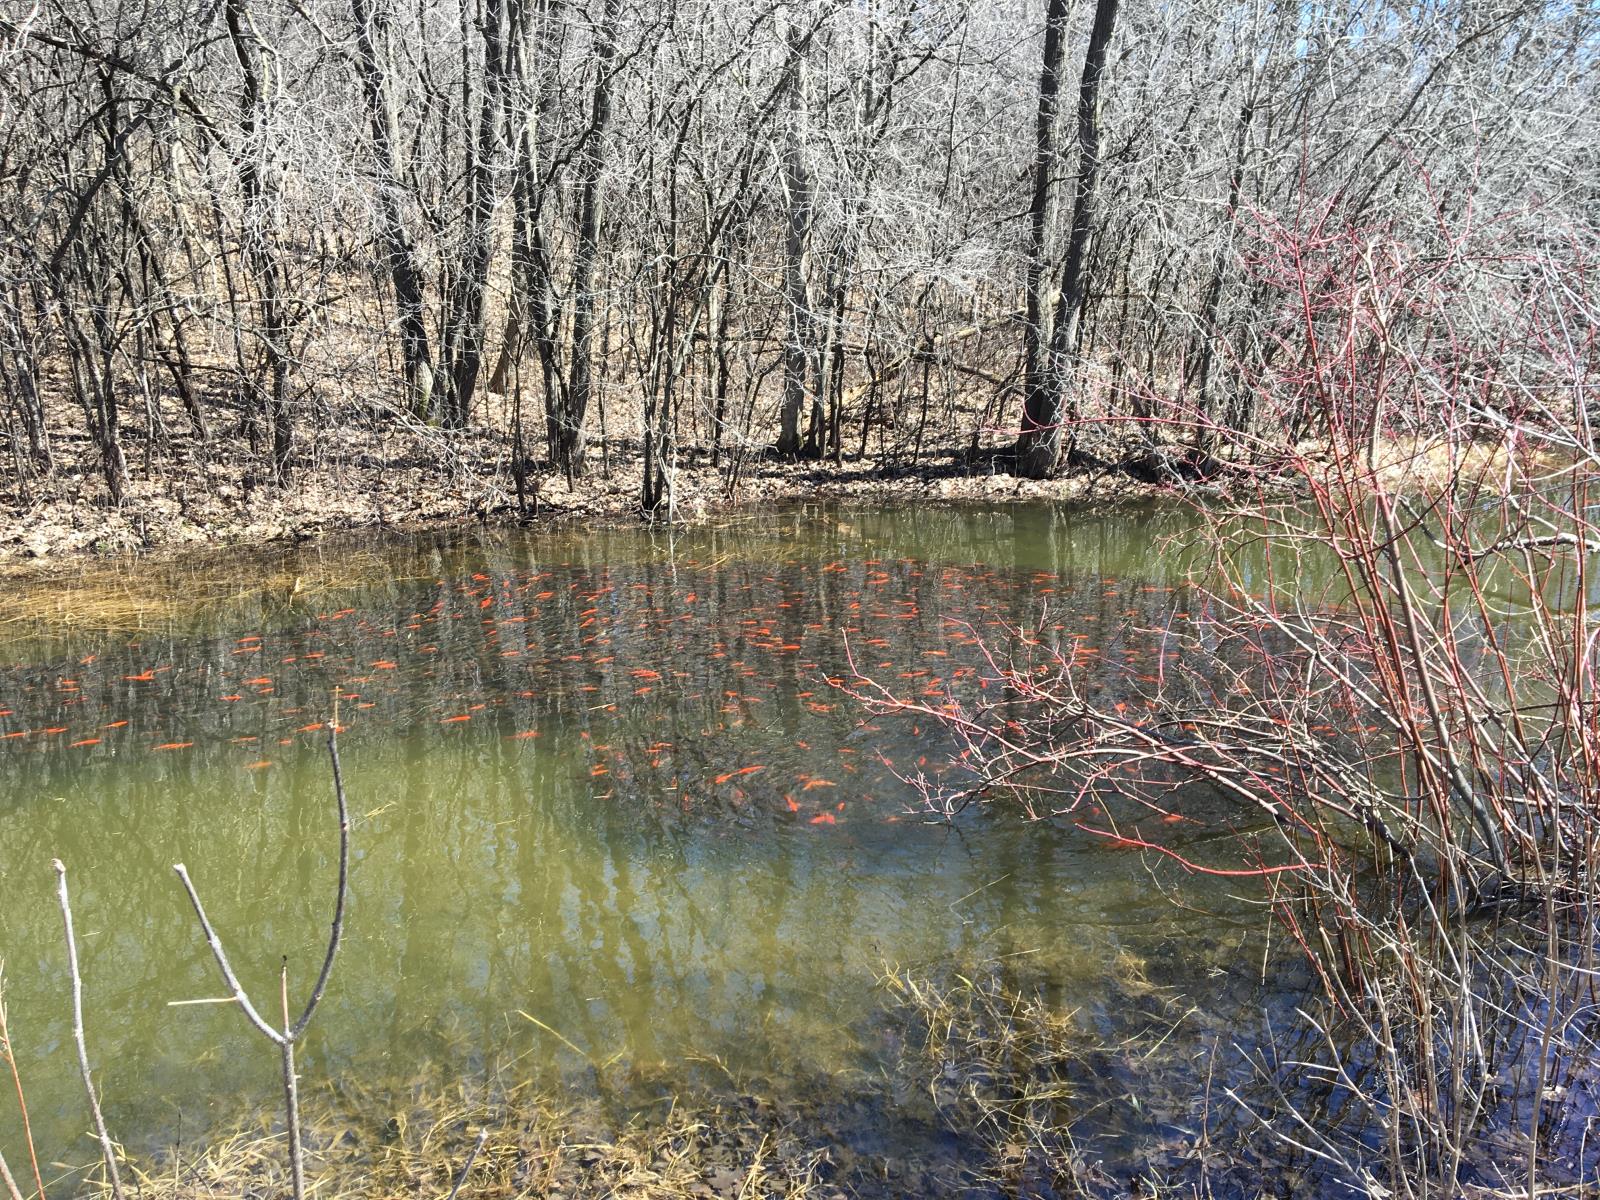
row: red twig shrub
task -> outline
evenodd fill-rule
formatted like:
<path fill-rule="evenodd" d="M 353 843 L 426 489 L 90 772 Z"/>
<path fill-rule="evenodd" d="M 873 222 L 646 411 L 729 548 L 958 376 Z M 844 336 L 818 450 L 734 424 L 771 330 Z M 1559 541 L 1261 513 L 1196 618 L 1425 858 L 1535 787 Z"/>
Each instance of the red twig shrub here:
<path fill-rule="evenodd" d="M 1234 361 L 1234 383 L 1264 416 L 1251 431 L 1213 429 L 1237 462 L 1266 463 L 1299 499 L 1195 511 L 1210 554 L 1185 605 L 1196 615 L 1162 632 L 1183 646 L 1156 674 L 1092 695 L 1090 665 L 1048 621 L 980 641 L 987 670 L 962 693 L 905 696 L 863 673 L 842 684 L 870 709 L 939 723 L 955 737 L 968 780 L 958 788 L 914 776 L 929 810 L 945 815 L 978 798 L 1006 800 L 1171 861 L 1178 869 L 1257 878 L 1281 926 L 1312 965 L 1323 995 L 1301 1011 L 1323 1054 L 1290 1070 L 1262 1062 L 1281 1102 L 1250 1109 L 1337 1181 L 1406 1197 L 1596 1181 L 1596 1152 L 1582 1136 L 1597 1084 L 1594 901 L 1600 849 L 1600 630 L 1594 620 L 1599 460 L 1591 429 L 1600 295 L 1591 290 L 1594 233 L 1538 229 L 1536 214 L 1438 219 L 1426 243 L 1344 223 L 1331 203 L 1282 218 L 1257 214 L 1243 254 L 1266 296 L 1259 354 Z M 1286 1070 L 1331 1072 L 1348 1098 L 1338 1114 L 1308 1115 L 1291 1102 Z M 1169 820 L 1211 820 L 1230 836 L 1203 862 L 1168 845 Z"/>

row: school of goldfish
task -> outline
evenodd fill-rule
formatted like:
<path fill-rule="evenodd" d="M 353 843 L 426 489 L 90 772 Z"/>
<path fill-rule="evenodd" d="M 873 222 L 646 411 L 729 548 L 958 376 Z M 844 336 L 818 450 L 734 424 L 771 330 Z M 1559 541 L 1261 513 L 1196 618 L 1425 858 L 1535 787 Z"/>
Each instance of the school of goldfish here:
<path fill-rule="evenodd" d="M 1045 629 L 1106 698 L 1156 679 L 1175 653 L 1160 631 L 1187 617 L 1171 588 L 1080 573 L 1033 572 L 875 557 L 829 561 L 684 560 L 601 566 L 570 562 L 535 564 L 485 555 L 462 576 L 373 586 L 345 596 L 348 607 L 296 609 L 258 630 L 196 630 L 83 646 L 71 658 L 0 669 L 0 758 L 33 755 L 76 760 L 83 768 L 116 769 L 140 758 L 193 759 L 208 768 L 261 774 L 316 746 L 334 721 L 351 755 L 365 738 L 469 739 L 521 753 L 566 755 L 601 800 L 633 799 L 685 809 L 750 808 L 819 832 L 858 819 L 901 820 L 910 799 L 889 762 L 936 777 L 964 770 L 943 732 L 917 723 L 888 730 L 835 687 L 857 669 L 900 693 L 936 701 L 984 687 L 995 672 L 980 643 L 1047 615 Z"/>

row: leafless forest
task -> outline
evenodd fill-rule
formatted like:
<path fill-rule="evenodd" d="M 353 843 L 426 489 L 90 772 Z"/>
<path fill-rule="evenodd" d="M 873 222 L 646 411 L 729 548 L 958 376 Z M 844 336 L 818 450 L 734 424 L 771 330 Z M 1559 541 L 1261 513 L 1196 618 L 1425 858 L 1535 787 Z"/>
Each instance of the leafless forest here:
<path fill-rule="evenodd" d="M 1036 818 L 1071 818 L 1102 795 L 1109 844 L 1264 889 L 1263 911 L 1308 969 L 1304 1006 L 1251 1065 L 1269 1092 L 1225 1096 L 1247 1136 L 1303 1156 L 1333 1196 L 1595 1195 L 1600 882 L 1600 635 L 1595 634 L 1600 342 L 1600 7 L 1593 3 L 1145 3 L 1103 0 L 0 0 L 0 548 L 52 506 L 75 506 L 81 531 L 150 510 L 333 490 L 401 494 L 426 482 L 461 512 L 528 514 L 550 491 L 608 477 L 649 517 L 673 518 L 691 476 L 731 495 L 753 462 L 803 482 L 826 470 L 1054 477 L 1079 470 L 1156 485 L 1224 479 L 1238 496 L 1292 504 L 1201 509 L 1194 538 L 1214 559 L 1160 635 L 1174 663 L 1103 696 L 1063 624 L 991 630 L 979 693 L 901 689 L 894 676 L 827 679 L 860 709 L 953 735 L 972 778 L 957 792 L 909 776 L 932 818 L 1001 796 Z M 1053 1172 L 1069 1150 L 1022 1091 L 979 1112 L 1000 1153 L 1035 1144 Z M 1159 840 L 1196 782 L 1231 803 L 1202 864 Z M 305 1016 L 279 1033 L 249 1013 L 284 1056 L 286 1129 L 297 1129 L 294 1050 L 332 968 L 336 934 Z M 1208 1124 L 1187 1195 L 1248 1194 L 1212 1187 Z M 901 990 L 949 1029 L 952 1006 L 911 980 Z M 1425 487 L 1391 472 L 1394 453 L 1438 468 Z M 1294 1087 L 1310 1078 L 1338 1100 L 1307 1116 Z M 1307 594 L 1316 554 L 1334 582 Z M 109 1187 L 118 1156 L 100 1127 Z M 296 1131 L 290 1178 L 304 1188 Z"/>
<path fill-rule="evenodd" d="M 1330 401 L 1282 386 L 1286 366 L 1306 367 L 1307 325 L 1341 320 L 1316 302 L 1363 271 L 1401 286 L 1386 337 L 1411 340 L 1471 385 L 1475 428 L 1547 418 L 1572 428 L 1588 415 L 1544 386 L 1589 345 L 1597 178 L 1596 13 L 1591 6 L 1522 4 L 1165 4 L 1008 0 L 169 0 L 7 0 L 0 22 L 0 429 L 14 506 L 63 478 L 100 503 L 127 504 L 131 479 L 193 478 L 224 462 L 241 464 L 246 487 L 292 487 L 297 476 L 398 434 L 444 460 L 463 437 L 477 436 L 520 505 L 545 471 L 584 475 L 601 440 L 634 460 L 643 510 L 671 507 L 678 466 L 710 463 L 735 476 L 748 456 L 902 464 L 957 456 L 1039 479 L 1073 465 L 1113 463 L 1152 478 L 1202 475 L 1320 433 Z M 1413 274 L 1442 289 L 1452 328 L 1405 310 Z M 1384 421 L 1398 433 L 1432 427 L 1427 402 Z"/>

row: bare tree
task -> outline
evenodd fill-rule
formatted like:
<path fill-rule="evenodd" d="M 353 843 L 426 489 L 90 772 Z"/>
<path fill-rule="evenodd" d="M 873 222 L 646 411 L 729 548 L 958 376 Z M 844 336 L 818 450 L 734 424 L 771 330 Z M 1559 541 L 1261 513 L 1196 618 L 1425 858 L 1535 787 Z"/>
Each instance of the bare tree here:
<path fill-rule="evenodd" d="M 327 8 L 293 0 L 184 0 L 161 10 L 54 0 L 31 14 L 0 16 L 0 379 L 5 467 L 20 489 L 50 493 L 87 468 L 99 502 L 132 508 L 177 480 L 157 464 L 185 439 L 259 462 L 280 482 L 356 430 L 476 427 L 510 464 L 524 508 L 542 468 L 583 474 L 597 417 L 606 443 L 648 458 L 642 507 L 655 510 L 679 454 L 705 449 L 733 488 L 753 453 L 915 462 L 1004 439 L 1021 474 L 1100 464 L 1168 483 L 1202 471 L 1226 432 L 1325 434 L 1316 405 L 1278 412 L 1240 382 L 1283 351 L 1285 320 L 1241 259 L 1255 212 L 1331 202 L 1333 218 L 1424 237 L 1435 200 L 1455 218 L 1521 196 L 1550 226 L 1580 220 L 1595 171 L 1596 13 L 1523 3 L 1487 14 L 1459 4 L 1419 10 L 1373 0 L 1285 8 L 1075 5 L 1066 0 L 728 0 L 476 0 L 454 5 L 367 0 Z M 1085 48 L 1073 137 L 1063 102 L 1079 37 Z M 1022 395 L 1020 431 L 1002 417 Z"/>

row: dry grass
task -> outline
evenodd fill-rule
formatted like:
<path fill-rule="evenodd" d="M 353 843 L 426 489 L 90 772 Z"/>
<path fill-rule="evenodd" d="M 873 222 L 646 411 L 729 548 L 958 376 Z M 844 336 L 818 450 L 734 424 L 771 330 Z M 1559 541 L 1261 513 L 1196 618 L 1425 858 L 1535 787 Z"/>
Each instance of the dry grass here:
<path fill-rule="evenodd" d="M 324 1093 L 307 1104 L 308 1181 L 319 1200 L 361 1200 L 410 1196 L 442 1198 L 460 1181 L 460 1196 L 483 1200 L 510 1197 L 626 1197 L 630 1200 L 762 1200 L 818 1196 L 820 1153 L 804 1150 L 786 1132 L 718 1102 L 695 1105 L 674 1101 L 619 1125 L 607 1120 L 597 1102 L 570 1103 L 525 1085 L 484 1097 L 464 1087 L 442 1088 L 416 1084 L 398 1101 L 347 1086 L 338 1097 Z M 134 1163 L 133 1182 L 144 1200 L 196 1200 L 215 1197 L 264 1198 L 285 1195 L 288 1185 L 284 1139 L 264 1114 L 253 1127 L 217 1135 L 196 1155 L 173 1154 L 163 1161 Z M 460 1178 L 481 1130 L 488 1134 L 465 1179 Z"/>
<path fill-rule="evenodd" d="M 1078 1129 L 1113 1125 L 1111 1109 L 1123 1104 L 1155 1108 L 1174 1100 L 1151 1092 L 1140 1099 L 1141 1077 L 1173 1076 L 1171 1038 L 1186 1016 L 1171 997 L 1146 979 L 1142 962 L 1125 953 L 1105 987 L 1119 1004 L 1143 1003 L 1162 1014 L 1144 1030 L 1116 1044 L 1108 1044 L 1079 1012 L 1060 1008 L 991 965 L 940 981 L 912 972 L 887 970 L 879 982 L 911 1030 L 899 1069 L 921 1082 L 943 1124 L 954 1133 L 979 1141 L 986 1160 L 971 1173 L 974 1188 L 1022 1195 L 1175 1197 L 1200 1195 L 1192 1181 L 1169 1184 L 1165 1172 L 1109 1170 L 1095 1147 L 1078 1136 Z M 1195 1157 L 1198 1146 L 1157 1147 L 1148 1148 L 1159 1157 L 1171 1149 L 1174 1162 Z"/>
<path fill-rule="evenodd" d="M 0 591 L 0 643 L 48 634 L 63 636 L 143 633 L 180 623 L 253 608 L 263 612 L 292 604 L 336 608 L 341 594 L 396 578 L 391 557 L 333 544 L 319 553 L 274 553 L 189 554 L 168 558 L 78 564 L 78 570 L 41 575 L 26 571 L 13 572 Z"/>
<path fill-rule="evenodd" d="M 1429 435 L 1393 434 L 1379 439 L 1373 461 L 1374 481 L 1396 494 L 1426 496 L 1464 487 L 1481 488 L 1490 495 L 1526 486 L 1530 476 L 1547 484 L 1574 468 L 1572 460 L 1552 451 L 1519 450 L 1521 457 L 1514 471 L 1508 444 L 1495 438 L 1465 439 L 1442 432 Z M 1312 476 L 1327 484 L 1335 478 L 1332 448 L 1324 440 L 1295 447 Z"/>
<path fill-rule="evenodd" d="M 888 973 L 882 981 L 888 1016 L 909 1030 L 901 1062 L 891 1065 L 890 1090 L 931 1099 L 937 1117 L 965 1145 L 951 1171 L 887 1171 L 895 1163 L 859 1160 L 841 1146 L 835 1095 L 801 1089 L 810 1099 L 767 1101 L 739 1090 L 705 1095 L 674 1091 L 669 1080 L 601 1070 L 595 1098 L 531 1083 L 441 1084 L 434 1073 L 406 1085 L 371 1087 L 347 1078 L 306 1098 L 303 1112 L 308 1184 L 317 1200 L 369 1200 L 416 1197 L 486 1200 L 552 1196 L 567 1200 L 840 1200 L 849 1195 L 1053 1194 L 1086 1198 L 1129 1195 L 1127 1171 L 1110 1172 L 1074 1136 L 1075 1123 L 1104 1116 L 1104 1090 L 1078 1081 L 1107 1073 L 1111 1056 L 1136 1055 L 1160 1069 L 1160 1050 L 1173 1021 L 1125 1045 L 1106 1047 L 1085 1023 L 985 968 L 941 985 L 914 973 Z M 125 1177 L 142 1200 L 266 1200 L 288 1194 L 287 1146 L 275 1112 L 264 1111 L 166 1153 L 125 1162 Z M 1121 1002 L 1143 997 L 1159 1010 L 1168 997 L 1144 980 L 1139 962 L 1129 959 L 1110 984 Z M 1152 1178 L 1132 1194 L 1146 1197 L 1186 1195 Z M 81 1194 L 103 1197 L 106 1190 L 91 1178 Z"/>

